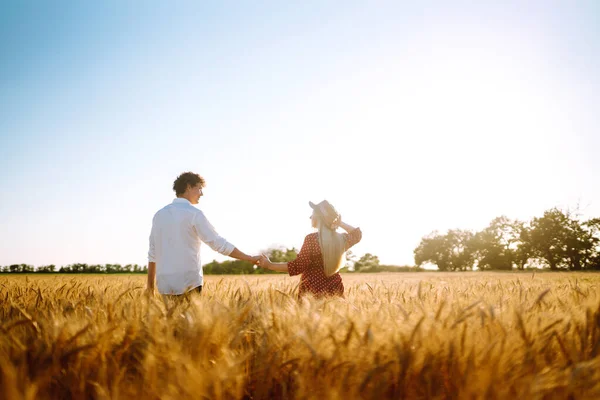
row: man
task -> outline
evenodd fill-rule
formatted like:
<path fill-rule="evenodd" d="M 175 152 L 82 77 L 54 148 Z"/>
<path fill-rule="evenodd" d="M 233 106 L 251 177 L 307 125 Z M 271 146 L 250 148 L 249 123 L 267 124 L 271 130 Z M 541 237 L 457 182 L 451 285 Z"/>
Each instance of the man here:
<path fill-rule="evenodd" d="M 242 252 L 218 234 L 209 222 L 202 211 L 193 206 L 199 202 L 205 182 L 200 175 L 190 172 L 184 172 L 174 181 L 173 188 L 177 197 L 174 201 L 157 212 L 154 216 L 149 240 L 148 265 L 148 279 L 147 288 L 150 293 L 154 293 L 156 280 L 159 293 L 165 295 L 180 295 L 192 291 L 201 292 L 203 283 L 203 274 L 200 258 L 200 248 L 201 242 L 208 244 L 213 250 L 236 259 L 257 263 L 261 256 L 249 256 Z"/>

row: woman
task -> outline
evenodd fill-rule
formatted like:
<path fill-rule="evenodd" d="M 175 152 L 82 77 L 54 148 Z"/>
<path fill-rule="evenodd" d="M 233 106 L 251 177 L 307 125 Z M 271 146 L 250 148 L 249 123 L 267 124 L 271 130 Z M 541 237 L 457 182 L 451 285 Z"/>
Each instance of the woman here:
<path fill-rule="evenodd" d="M 361 240 L 362 236 L 360 228 L 355 228 L 341 221 L 341 216 L 329 202 L 325 200 L 318 204 L 308 202 L 313 211 L 311 218 L 313 228 L 317 228 L 318 232 L 312 233 L 306 236 L 300 252 L 294 261 L 283 263 L 272 263 L 264 254 L 258 262 L 259 266 L 275 271 L 288 272 L 291 277 L 302 273 L 299 291 L 299 297 L 309 293 L 316 297 L 329 296 L 343 296 L 344 288 L 339 271 L 343 263 L 343 256 L 346 251 Z M 335 232 L 339 226 L 348 232 L 343 234 Z"/>

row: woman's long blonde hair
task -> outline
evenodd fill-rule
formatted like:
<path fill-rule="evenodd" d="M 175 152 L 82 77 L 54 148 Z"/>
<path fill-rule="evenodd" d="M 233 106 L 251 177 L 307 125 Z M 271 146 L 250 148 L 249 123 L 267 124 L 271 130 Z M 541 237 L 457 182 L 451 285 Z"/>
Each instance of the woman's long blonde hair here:
<path fill-rule="evenodd" d="M 319 242 L 323 258 L 324 272 L 327 277 L 330 277 L 339 271 L 343 265 L 345 260 L 345 235 L 335 232 L 339 222 L 331 222 L 319 212 L 315 210 L 313 213 L 313 217 L 315 220 L 318 233 Z"/>

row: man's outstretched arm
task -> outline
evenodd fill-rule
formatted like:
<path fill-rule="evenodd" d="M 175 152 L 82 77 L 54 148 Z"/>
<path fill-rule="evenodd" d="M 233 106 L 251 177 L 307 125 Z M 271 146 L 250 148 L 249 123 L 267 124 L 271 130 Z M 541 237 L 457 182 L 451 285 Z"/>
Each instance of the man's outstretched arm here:
<path fill-rule="evenodd" d="M 227 256 L 240 260 L 248 261 L 254 264 L 260 259 L 260 256 L 250 256 L 242 252 L 236 248 L 232 249 L 234 250 Z"/>
<path fill-rule="evenodd" d="M 201 211 L 194 216 L 194 223 L 197 232 L 201 240 L 209 246 L 213 250 L 221 254 L 240 260 L 248 261 L 254 263 L 256 263 L 260 258 L 260 256 L 250 256 L 244 253 L 232 244 L 218 234 L 212 225 L 206 218 Z"/>

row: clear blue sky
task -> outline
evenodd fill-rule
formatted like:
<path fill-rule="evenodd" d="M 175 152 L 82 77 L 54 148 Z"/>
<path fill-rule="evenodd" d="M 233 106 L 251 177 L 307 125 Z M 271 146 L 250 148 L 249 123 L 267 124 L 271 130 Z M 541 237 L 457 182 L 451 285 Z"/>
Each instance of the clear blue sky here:
<path fill-rule="evenodd" d="M 553 206 L 574 207 L 578 204 L 586 215 L 600 216 L 600 2 L 592 1 L 500 1 L 474 5 L 471 1 L 379 2 L 212 2 L 37 2 L 6 1 L 0 9 L 0 264 L 145 263 L 152 214 L 173 199 L 171 184 L 179 173 L 189 169 L 205 176 L 208 185 L 200 205 L 220 234 L 249 254 L 276 244 L 299 247 L 310 230 L 308 201 L 331 200 L 349 223 L 362 227 L 364 236 L 354 253 L 374 252 L 384 263 L 409 264 L 419 239 L 433 230 L 453 228 L 480 229 L 498 215 L 528 219 Z M 221 258 L 204 246 L 203 262 Z"/>

